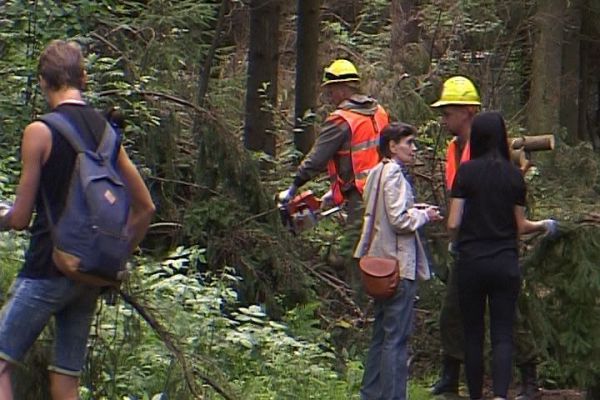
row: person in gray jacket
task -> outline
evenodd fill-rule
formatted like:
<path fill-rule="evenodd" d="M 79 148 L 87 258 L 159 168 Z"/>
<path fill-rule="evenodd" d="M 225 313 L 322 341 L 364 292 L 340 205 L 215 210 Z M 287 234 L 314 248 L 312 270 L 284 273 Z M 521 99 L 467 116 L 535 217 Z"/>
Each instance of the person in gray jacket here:
<path fill-rule="evenodd" d="M 354 255 L 357 259 L 366 255 L 398 259 L 401 280 L 394 296 L 384 300 L 375 300 L 373 335 L 366 362 L 360 395 L 362 400 L 381 399 L 406 399 L 408 371 L 408 339 L 412 329 L 413 307 L 417 287 L 416 278 L 426 280 L 430 278 L 429 265 L 417 230 L 426 223 L 442 220 L 437 207 L 429 205 L 415 206 L 414 196 L 406 166 L 414 163 L 416 150 L 415 142 L 416 130 L 413 126 L 401 123 L 392 123 L 382 131 L 378 148 L 384 158 L 369 174 L 365 187 L 365 211 L 362 234 Z"/>
<path fill-rule="evenodd" d="M 301 187 L 324 171 L 328 171 L 331 183 L 329 192 L 322 197 L 322 207 L 327 208 L 336 205 L 343 207 L 347 216 L 344 228 L 345 233 L 337 245 L 339 252 L 339 259 L 337 267 L 343 267 L 343 279 L 354 292 L 354 301 L 360 308 L 366 305 L 365 299 L 360 290 L 360 278 L 358 274 L 358 267 L 352 258 L 352 252 L 356 244 L 362 218 L 362 198 L 363 188 L 370 169 L 377 165 L 380 158 L 377 150 L 380 132 L 389 122 L 388 112 L 373 98 L 361 93 L 359 72 L 349 60 L 338 59 L 324 70 L 322 88 L 325 101 L 336 109 L 324 121 L 314 145 L 297 170 L 293 181 L 289 188 L 279 193 L 279 201 L 284 204 L 290 201 Z"/>

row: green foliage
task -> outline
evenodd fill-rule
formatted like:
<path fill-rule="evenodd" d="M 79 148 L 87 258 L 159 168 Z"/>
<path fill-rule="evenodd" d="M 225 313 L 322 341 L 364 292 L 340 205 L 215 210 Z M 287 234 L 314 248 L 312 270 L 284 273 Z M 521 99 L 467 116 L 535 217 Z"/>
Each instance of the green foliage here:
<path fill-rule="evenodd" d="M 204 110 L 196 108 L 197 83 L 212 37 L 219 1 L 46 1 L 7 1 L 0 2 L 0 196 L 12 200 L 18 175 L 18 145 L 23 127 L 45 108 L 36 84 L 36 61 L 42 47 L 53 38 L 76 38 L 86 48 L 89 79 L 87 98 L 98 107 L 118 105 L 127 119 L 123 142 L 149 184 L 159 209 L 157 221 L 176 227 L 166 233 L 154 228 L 144 246 L 164 251 L 184 242 L 161 261 L 143 261 L 132 288 L 175 338 L 207 398 L 220 398 L 200 376 L 208 376 L 239 397 L 249 399 L 324 398 L 339 399 L 356 398 L 362 369 L 357 359 L 365 350 L 352 316 L 346 315 L 335 290 L 304 271 L 318 267 L 332 273 L 335 251 L 345 230 L 334 220 L 323 221 L 315 230 L 293 238 L 281 229 L 271 194 L 288 185 L 299 156 L 283 138 L 276 159 L 246 153 L 240 146 L 245 77 L 243 25 L 246 2 L 233 1 L 225 47 L 218 47 Z M 509 117 L 520 113 L 528 71 L 523 23 L 532 2 L 473 0 L 420 2 L 418 17 L 422 40 L 403 49 L 405 65 L 389 68 L 389 0 L 341 3 L 350 17 L 327 14 L 321 32 L 321 53 L 329 57 L 348 57 L 360 66 L 364 92 L 375 96 L 395 118 L 419 126 L 423 165 L 416 170 L 429 178 L 417 181 L 419 200 L 444 204 L 439 163 L 447 140 L 429 105 L 437 97 L 443 76 L 458 73 L 474 76 L 486 105 L 502 108 Z M 548 381 L 587 384 L 599 373 L 598 341 L 590 332 L 598 332 L 598 275 L 592 265 L 598 251 L 593 227 L 567 233 L 542 249 L 526 285 L 538 323 L 544 355 L 542 372 Z M 127 304 L 103 301 L 93 332 L 83 398 L 156 398 L 164 392 L 174 399 L 191 398 L 182 367 L 163 342 Z M 594 204 L 600 187 L 597 162 L 586 146 L 555 160 L 559 169 L 577 172 L 573 176 L 541 185 L 536 182 L 532 191 L 543 213 Z M 26 236 L 3 232 L 0 244 L 0 293 L 4 296 L 23 259 Z M 288 87 L 282 85 L 280 108 L 270 108 L 277 122 L 275 134 L 287 139 L 290 129 L 285 122 Z M 434 333 L 438 288 L 435 283 L 427 303 L 429 327 L 418 344 L 420 352 Z M 307 185 L 321 195 L 329 184 L 323 180 Z M 428 397 L 418 385 L 411 385 L 411 399 Z M 576 180 L 581 182 L 579 189 L 554 190 Z M 39 355 L 48 353 L 48 335 L 43 338 Z M 35 352 L 32 371 L 43 365 Z M 436 249 L 444 263 L 445 245 Z M 26 384 L 39 378 L 26 374 Z"/>
<path fill-rule="evenodd" d="M 24 250 L 25 238 L 20 234 L 12 232 L 6 232 L 4 233 L 0 233 L 0 264 L 2 267 L 0 270 L 0 302 L 5 300 L 10 287 L 24 259 Z"/>
<path fill-rule="evenodd" d="M 594 333 L 600 331 L 600 310 L 598 300 L 600 296 L 600 272 L 596 264 L 600 256 L 600 228 L 596 225 L 575 225 L 563 224 L 558 235 L 551 238 L 546 238 L 525 263 L 523 267 L 527 274 L 526 291 L 531 309 L 529 315 L 536 320 L 533 326 L 536 330 L 536 335 L 547 358 L 548 374 L 556 374 L 552 378 L 562 384 L 575 384 L 582 387 L 594 384 L 600 375 L 600 338 Z"/>
<path fill-rule="evenodd" d="M 357 386 L 361 375 L 359 363 L 350 363 L 344 376 L 334 370 L 336 356 L 330 349 L 329 339 L 326 333 L 314 328 L 319 325 L 313 305 L 290 310 L 281 321 L 271 320 L 259 305 L 241 306 L 235 288 L 240 279 L 231 268 L 218 274 L 197 272 L 204 261 L 202 248 L 178 248 L 162 263 L 145 262 L 140 265 L 131 289 L 160 323 L 168 327 L 179 348 L 190 362 L 190 367 L 209 376 L 239 398 L 250 399 L 341 399 L 356 398 Z M 163 343 L 129 306 L 119 301 L 113 305 L 104 302 L 92 330 L 91 349 L 84 384 L 84 398 L 107 399 L 124 397 L 151 398 L 161 392 L 174 399 L 188 399 L 190 395 L 183 378 L 181 369 Z M 207 388 L 202 390 L 207 399 L 218 398 Z"/>

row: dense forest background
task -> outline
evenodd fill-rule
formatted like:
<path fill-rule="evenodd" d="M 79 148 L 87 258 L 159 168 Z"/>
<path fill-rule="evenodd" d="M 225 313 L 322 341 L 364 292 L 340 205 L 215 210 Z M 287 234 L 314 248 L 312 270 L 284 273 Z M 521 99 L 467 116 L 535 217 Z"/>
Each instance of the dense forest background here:
<path fill-rule="evenodd" d="M 454 73 L 470 76 L 479 87 L 485 109 L 501 110 L 509 123 L 511 136 L 553 134 L 558 142 L 554 152 L 523 154 L 536 165 L 527 174 L 532 218 L 556 217 L 561 223 L 561 233 L 553 238 L 523 240 L 524 283 L 522 300 L 541 352 L 540 374 L 545 388 L 598 388 L 600 373 L 600 233 L 595 210 L 600 189 L 600 3 L 594 0 L 430 0 L 328 0 L 116 1 L 0 0 L 0 197 L 11 200 L 19 174 L 19 142 L 24 125 L 47 109 L 37 85 L 36 65 L 39 52 L 53 38 L 78 40 L 86 51 L 89 82 L 85 97 L 101 110 L 116 109 L 125 120 L 124 143 L 151 190 L 159 212 L 135 262 L 136 272 L 119 297 L 109 292 L 102 301 L 94 324 L 82 392 L 83 399 L 357 399 L 372 310 L 357 308 L 339 265 L 343 228 L 336 219 L 323 220 L 317 228 L 294 237 L 281 226 L 273 195 L 289 185 L 295 168 L 311 146 L 328 109 L 319 102 L 319 85 L 323 68 L 336 58 L 350 58 L 361 71 L 363 91 L 377 98 L 395 119 L 408 122 L 420 128 L 420 162 L 415 171 L 420 199 L 445 206 L 441 162 L 448 138 L 429 104 L 438 97 L 443 80 Z M 413 343 L 411 397 L 428 398 L 424 388 L 436 377 L 439 354 L 437 316 L 444 285 L 436 279 L 422 284 Z M 43 399 L 52 329 L 46 330 L 15 379 L 19 399 Z M 0 295 L 4 298 L 22 262 L 28 235 L 3 232 L 0 244 Z M 427 232 L 437 264 L 446 264 L 445 233 L 440 229 Z M 326 191 L 325 177 L 307 185 L 319 195 Z"/>

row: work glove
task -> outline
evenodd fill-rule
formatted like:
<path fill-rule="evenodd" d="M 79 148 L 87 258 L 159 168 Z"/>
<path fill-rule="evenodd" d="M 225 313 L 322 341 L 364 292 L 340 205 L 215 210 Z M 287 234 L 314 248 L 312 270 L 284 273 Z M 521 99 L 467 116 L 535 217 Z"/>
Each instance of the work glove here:
<path fill-rule="evenodd" d="M 329 189 L 321 198 L 321 209 L 326 209 L 330 208 L 334 206 L 333 197 L 333 192 Z"/>
<path fill-rule="evenodd" d="M 278 194 L 278 198 L 279 202 L 283 204 L 287 204 L 295 195 L 297 190 L 297 188 L 293 183 L 289 188 L 283 191 L 282 191 Z"/>
<path fill-rule="evenodd" d="M 541 221 L 543 227 L 544 227 L 546 235 L 553 235 L 557 232 L 558 228 L 558 223 L 556 220 L 552 219 L 546 219 Z"/>

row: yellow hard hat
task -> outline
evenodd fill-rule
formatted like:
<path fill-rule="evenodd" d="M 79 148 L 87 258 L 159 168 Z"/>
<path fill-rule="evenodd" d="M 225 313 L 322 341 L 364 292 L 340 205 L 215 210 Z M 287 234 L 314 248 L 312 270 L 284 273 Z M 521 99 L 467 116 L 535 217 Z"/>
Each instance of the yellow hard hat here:
<path fill-rule="evenodd" d="M 333 83 L 350 82 L 354 81 L 357 82 L 361 79 L 360 78 L 357 70 L 353 63 L 345 59 L 337 59 L 328 67 L 324 69 L 324 73 L 323 77 L 322 86 Z"/>
<path fill-rule="evenodd" d="M 439 100 L 432 104 L 431 107 L 440 107 L 450 105 L 472 105 L 481 106 L 480 97 L 476 88 L 472 81 L 463 76 L 455 76 L 448 79 L 444 82 L 442 92 Z"/>

